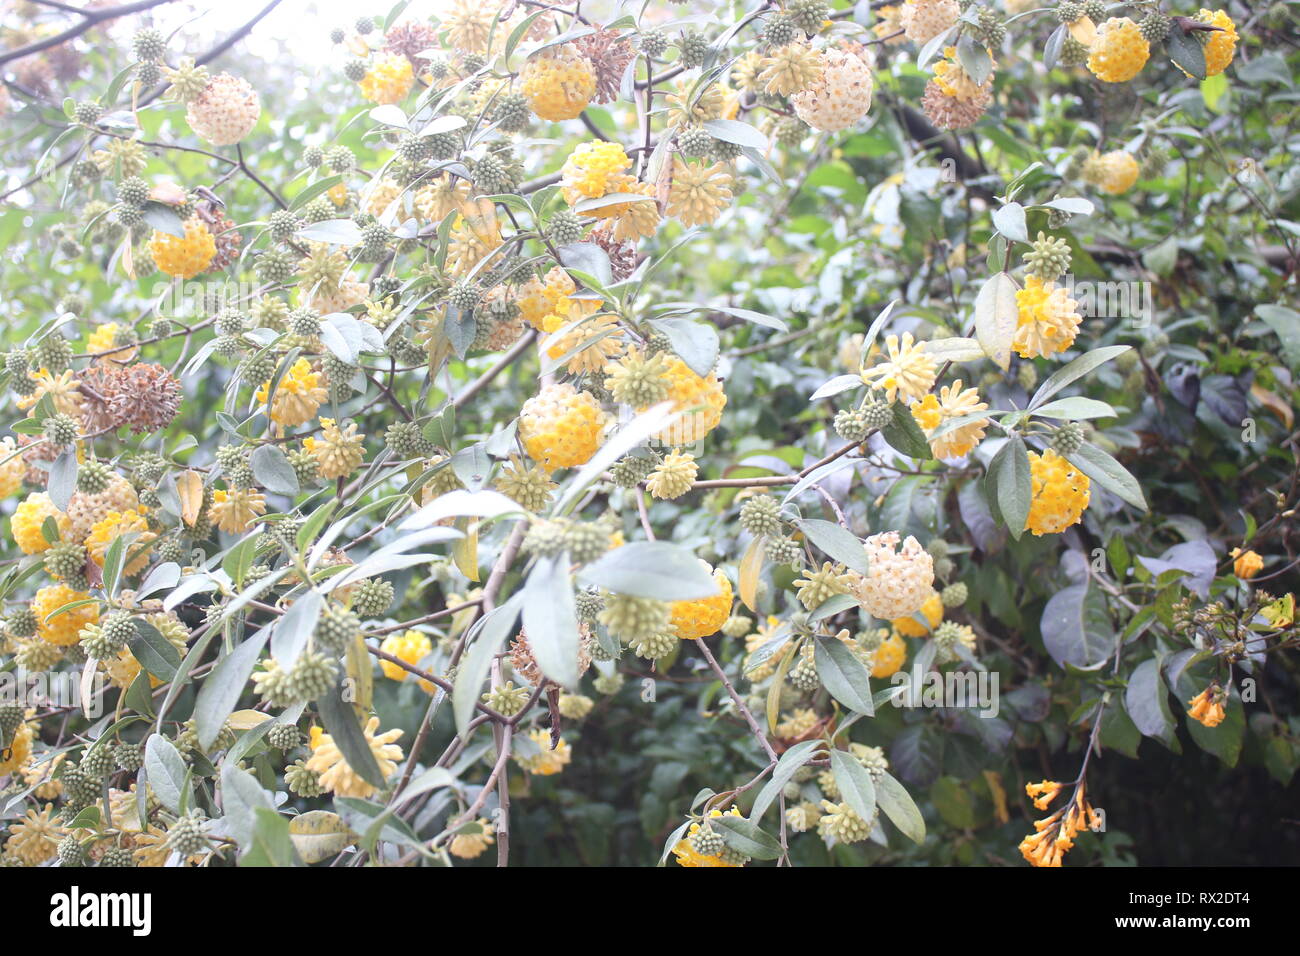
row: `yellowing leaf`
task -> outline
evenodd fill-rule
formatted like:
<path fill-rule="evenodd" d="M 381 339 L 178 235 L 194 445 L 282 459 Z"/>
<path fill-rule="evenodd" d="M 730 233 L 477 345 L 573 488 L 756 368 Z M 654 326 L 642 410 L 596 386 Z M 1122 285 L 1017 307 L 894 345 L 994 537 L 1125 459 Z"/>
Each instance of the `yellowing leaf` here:
<path fill-rule="evenodd" d="M 751 541 L 739 565 L 738 589 L 741 600 L 748 609 L 755 612 L 759 577 L 762 570 L 766 536 L 758 536 Z"/>
<path fill-rule="evenodd" d="M 995 816 L 999 823 L 1006 824 L 1009 820 L 1009 813 L 1007 804 L 1006 793 L 999 774 L 992 770 L 984 770 L 983 774 L 993 799 Z"/>
<path fill-rule="evenodd" d="M 468 517 L 463 517 L 456 520 L 456 527 L 464 532 L 464 537 L 456 542 L 453 548 L 453 558 L 459 570 L 470 580 L 477 583 L 480 579 L 477 554 L 478 548 L 478 521 Z"/>
<path fill-rule="evenodd" d="M 1274 393 L 1256 383 L 1251 386 L 1250 393 L 1262 406 L 1272 412 L 1284 423 L 1285 427 L 1289 430 L 1293 427 L 1294 419 L 1294 411 L 1284 400 Z"/>
<path fill-rule="evenodd" d="M 356 836 L 337 814 L 321 810 L 312 810 L 289 819 L 290 838 L 301 859 L 308 865 L 317 863 L 336 855 L 356 841 Z"/>
<path fill-rule="evenodd" d="M 181 503 L 181 514 L 184 524 L 188 526 L 194 526 L 202 510 L 203 498 L 203 480 L 197 471 L 187 470 L 177 479 L 177 488 Z"/>
<path fill-rule="evenodd" d="M 373 665 L 363 636 L 359 634 L 347 651 L 346 662 L 347 677 L 351 680 L 355 695 L 352 703 L 361 718 L 370 713 L 373 704 L 374 676 Z"/>
<path fill-rule="evenodd" d="M 1067 28 L 1073 38 L 1086 47 L 1090 48 L 1096 39 L 1097 29 L 1093 21 L 1088 16 L 1083 16 L 1067 25 Z"/>
<path fill-rule="evenodd" d="M 249 709 L 233 712 L 227 720 L 228 726 L 234 730 L 249 730 L 257 727 L 269 720 L 273 719 L 270 715 Z"/>

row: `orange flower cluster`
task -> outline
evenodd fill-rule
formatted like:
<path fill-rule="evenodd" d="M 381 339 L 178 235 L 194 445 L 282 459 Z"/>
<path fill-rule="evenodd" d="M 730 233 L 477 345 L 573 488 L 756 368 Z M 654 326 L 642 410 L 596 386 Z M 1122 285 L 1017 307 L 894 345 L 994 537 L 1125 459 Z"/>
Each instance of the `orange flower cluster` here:
<path fill-rule="evenodd" d="M 1060 867 L 1064 856 L 1074 845 L 1074 839 L 1085 826 L 1094 831 L 1102 830 L 1102 815 L 1087 802 L 1085 784 L 1081 782 L 1076 788 L 1072 800 L 1045 818 L 1034 822 L 1035 832 L 1025 837 L 1019 845 L 1020 852 L 1030 864 L 1037 867 Z M 1063 789 L 1062 783 L 1047 780 L 1026 785 L 1026 793 L 1033 798 L 1035 807 L 1044 811 Z"/>

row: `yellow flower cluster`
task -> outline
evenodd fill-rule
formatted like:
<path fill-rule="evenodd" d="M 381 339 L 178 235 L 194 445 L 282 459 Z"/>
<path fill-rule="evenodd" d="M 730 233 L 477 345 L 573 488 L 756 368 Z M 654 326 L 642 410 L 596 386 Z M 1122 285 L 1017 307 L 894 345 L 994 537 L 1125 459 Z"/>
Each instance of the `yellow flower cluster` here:
<path fill-rule="evenodd" d="M 600 198 L 608 194 L 623 191 L 622 186 L 632 178 L 625 174 L 632 164 L 622 146 L 615 142 L 597 140 L 577 145 L 563 165 L 561 171 L 561 191 L 569 206 L 575 206 L 584 199 Z M 591 214 L 596 216 L 607 215 L 602 209 L 595 209 Z"/>
<path fill-rule="evenodd" d="M 1070 298 L 1065 288 L 1031 275 L 1027 277 L 1025 287 L 1015 293 L 1018 308 L 1017 327 L 1011 344 L 1021 358 L 1047 357 L 1069 348 L 1077 335 L 1081 320 L 1076 301 Z"/>
<path fill-rule="evenodd" d="M 1123 150 L 1115 150 L 1102 154 L 1096 151 L 1083 163 L 1082 172 L 1084 180 L 1109 195 L 1120 195 L 1131 189 L 1138 179 L 1140 172 L 1140 167 L 1135 157 Z"/>
<path fill-rule="evenodd" d="M 540 331 L 552 332 L 581 314 L 592 314 L 600 308 L 599 300 L 574 298 L 578 286 L 563 268 L 556 266 L 550 269 L 543 278 L 532 277 L 520 287 L 517 303 L 523 318 L 534 328 Z"/>
<path fill-rule="evenodd" d="M 1035 833 L 1025 837 L 1019 845 L 1020 852 L 1030 864 L 1037 867 L 1060 867 L 1065 853 L 1073 847 L 1075 837 L 1085 828 L 1100 830 L 1103 825 L 1102 817 L 1088 802 L 1085 795 L 1085 786 L 1080 782 L 1072 800 L 1046 818 L 1034 822 Z M 1027 795 L 1037 798 L 1033 802 L 1038 809 L 1045 809 L 1063 788 L 1061 784 L 1053 781 L 1045 781 L 1026 785 Z"/>
<path fill-rule="evenodd" d="M 544 386 L 540 393 L 527 401 L 520 412 L 518 434 L 528 454 L 548 473 L 562 467 L 574 467 L 587 463 L 599 446 L 605 416 L 599 404 L 590 393 L 579 391 L 566 382 Z"/>
<path fill-rule="evenodd" d="M 206 224 L 195 215 L 184 222 L 184 238 L 154 230 L 148 244 L 148 250 L 157 268 L 165 274 L 182 279 L 190 279 L 207 269 L 216 254 L 216 242 Z"/>
<path fill-rule="evenodd" d="M 376 792 L 376 787 L 357 774 L 349 765 L 331 735 L 321 732 L 319 728 L 313 728 L 311 743 L 312 755 L 306 762 L 306 768 L 318 772 L 321 786 L 337 796 L 366 798 Z M 403 757 L 402 748 L 394 743 L 404 732 L 397 728 L 378 735 L 379 718 L 371 716 L 363 731 L 364 737 L 379 767 L 381 777 L 385 779 L 396 769 L 396 762 Z"/>
<path fill-rule="evenodd" d="M 860 374 L 864 384 L 883 391 L 887 400 L 891 402 L 900 397 L 904 400 L 919 400 L 934 386 L 938 371 L 935 360 L 924 351 L 924 343 L 916 343 L 911 333 L 904 333 L 901 338 L 895 334 L 886 337 L 886 360 L 869 368 L 863 368 Z"/>
<path fill-rule="evenodd" d="M 1189 706 L 1188 715 L 1206 727 L 1213 728 L 1219 725 L 1226 717 L 1225 704 L 1227 693 L 1216 683 L 1209 686 L 1198 695 L 1188 702 Z"/>
<path fill-rule="evenodd" d="M 305 358 L 299 358 L 281 378 L 271 399 L 270 416 L 276 423 L 290 427 L 302 424 L 314 417 L 319 408 L 327 399 L 328 393 L 322 384 L 320 373 L 313 371 L 310 362 Z M 271 381 L 261 384 L 255 395 L 256 402 L 267 404 Z"/>
<path fill-rule="evenodd" d="M 405 98 L 414 83 L 413 69 L 408 59 L 404 56 L 396 54 L 379 56 L 359 82 L 361 93 L 368 100 L 383 105 L 396 103 Z"/>
<path fill-rule="evenodd" d="M 46 518 L 52 518 L 58 529 L 60 539 L 66 540 L 71 528 L 71 522 L 67 514 L 59 510 L 46 492 L 34 492 L 18 505 L 10 520 L 10 528 L 14 541 L 25 554 L 39 554 L 51 547 L 51 542 L 46 539 L 42 530 Z"/>
<path fill-rule="evenodd" d="M 56 584 L 38 589 L 32 601 L 32 610 L 37 617 L 38 636 L 49 644 L 60 646 L 70 646 L 77 643 L 80 630 L 88 624 L 99 623 L 99 610 L 97 602 L 87 603 L 56 614 L 63 606 L 90 599 L 89 593 L 74 590 L 64 584 Z"/>
<path fill-rule="evenodd" d="M 551 49 L 538 54 L 528 60 L 520 74 L 520 90 L 537 116 L 545 120 L 558 121 L 576 118 L 587 107 L 596 91 L 597 77 L 591 62 L 569 43 L 555 49 Z"/>
<path fill-rule="evenodd" d="M 671 606 L 671 624 L 680 639 L 689 640 L 706 637 L 717 632 L 730 615 L 733 598 L 732 584 L 721 570 L 713 570 L 713 577 L 718 589 L 718 594 L 705 598 L 673 602 Z"/>
<path fill-rule="evenodd" d="M 1209 33 L 1204 48 L 1207 76 L 1213 76 L 1223 72 L 1232 61 L 1235 55 L 1235 48 L 1239 38 L 1233 20 L 1223 9 L 1212 11 L 1202 8 L 1194 19 L 1222 30 Z"/>
<path fill-rule="evenodd" d="M 679 358 L 673 357 L 666 367 L 665 378 L 668 389 L 668 399 L 674 403 L 674 411 L 681 413 L 680 417 L 654 436 L 664 444 L 685 445 L 702 439 L 721 422 L 722 410 L 728 402 L 721 383 L 712 371 L 707 377 L 700 377 Z"/>
<path fill-rule="evenodd" d="M 349 475 L 361 464 L 364 458 L 363 435 L 359 434 L 355 422 L 348 422 L 341 430 L 334 419 L 322 417 L 320 421 L 322 426 L 322 438 L 309 437 L 303 440 L 304 448 L 316 461 L 320 478 L 331 480 Z"/>
<path fill-rule="evenodd" d="M 672 852 L 679 866 L 686 867 L 741 867 L 744 863 L 724 861 L 718 854 L 709 855 L 701 854 L 692 847 L 688 838 L 684 838 L 672 846 Z M 697 835 L 702 828 L 700 823 L 696 822 L 689 827 L 688 837 Z M 738 817 L 742 815 L 737 807 L 732 807 L 727 811 L 727 815 Z M 723 815 L 722 811 L 715 809 L 709 812 L 709 818 L 716 818 Z"/>
<path fill-rule="evenodd" d="M 84 544 L 92 560 L 102 568 L 109 548 L 115 540 L 129 534 L 135 536 L 126 546 L 127 561 L 124 569 L 127 574 L 137 574 L 149 565 L 151 545 L 157 535 L 148 529 L 147 510 L 142 507 L 137 509 L 110 512 L 94 525 Z"/>
<path fill-rule="evenodd" d="M 219 530 L 232 534 L 241 534 L 249 528 L 255 520 L 266 512 L 265 497 L 262 493 L 252 489 L 215 489 L 211 509 L 211 516 Z"/>
<path fill-rule="evenodd" d="M 927 623 L 923 624 L 912 615 L 895 619 L 891 622 L 894 629 L 901 635 L 909 637 L 923 637 L 929 632 L 934 630 L 944 619 L 944 608 L 941 597 L 937 591 L 933 591 L 930 597 L 926 599 L 917 613 L 921 614 Z"/>
<path fill-rule="evenodd" d="M 1036 536 L 1059 533 L 1079 522 L 1090 501 L 1090 479 L 1054 451 L 1048 448 L 1041 456 L 1033 452 L 1029 453 L 1033 494 L 1026 526 Z"/>
<path fill-rule="evenodd" d="M 1104 82 L 1125 82 L 1136 76 L 1146 64 L 1150 54 L 1149 43 L 1142 35 L 1138 25 L 1129 17 L 1112 17 L 1098 26 L 1087 62 L 1088 69 Z"/>
<path fill-rule="evenodd" d="M 402 633 L 389 634 L 380 645 L 380 649 L 413 667 L 418 667 L 433 651 L 431 639 L 421 632 L 409 629 Z M 380 667 L 383 675 L 390 680 L 402 682 L 412 676 L 409 671 L 392 662 L 380 659 Z M 431 691 L 433 686 L 430 682 L 419 679 L 421 687 Z"/>
<path fill-rule="evenodd" d="M 910 406 L 913 416 L 928 437 L 949 421 L 986 410 L 989 406 L 980 399 L 976 388 L 962 388 L 963 382 L 959 379 L 952 384 L 942 387 L 937 395 L 932 392 Z M 990 421 L 986 418 L 980 418 L 958 426 L 931 440 L 931 450 L 937 459 L 959 458 L 970 453 L 984 436 L 984 430 Z"/>
<path fill-rule="evenodd" d="M 517 760 L 523 768 L 533 775 L 546 776 L 558 774 L 568 765 L 572 758 L 572 752 L 567 742 L 561 738 L 556 745 L 552 748 L 550 731 L 539 728 L 529 732 L 528 737 L 538 749 L 538 753 L 518 756 Z"/>

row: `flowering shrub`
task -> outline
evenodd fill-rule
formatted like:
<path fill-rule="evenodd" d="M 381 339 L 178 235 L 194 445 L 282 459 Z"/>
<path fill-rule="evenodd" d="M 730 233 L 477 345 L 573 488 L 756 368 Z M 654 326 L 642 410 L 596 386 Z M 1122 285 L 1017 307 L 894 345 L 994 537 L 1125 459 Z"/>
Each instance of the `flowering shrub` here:
<path fill-rule="evenodd" d="M 1280 798 L 1300 763 L 1295 656 L 1296 371 L 1300 370 L 1295 164 L 1278 128 L 1297 57 L 1280 13 L 1240 6 L 1180 12 L 1157 3 L 911 0 L 895 5 L 800 0 L 673 6 L 441 0 L 342 25 L 292 24 L 331 35 L 328 66 L 249 55 L 241 40 L 275 18 L 215 39 L 163 2 L 124 18 L 29 3 L 6 7 L 0 105 L 10 135 L 0 220 L 12 262 L 0 277 L 6 309 L 0 473 L 6 548 L 0 575 L 0 860 L 7 865 L 117 866 L 564 863 L 678 866 L 1255 862 L 1296 847 Z M 1171 851 L 1139 807 L 1146 774 L 1170 782 L 1220 780 L 1203 813 L 1249 789 L 1258 829 L 1227 852 L 1192 840 Z"/>

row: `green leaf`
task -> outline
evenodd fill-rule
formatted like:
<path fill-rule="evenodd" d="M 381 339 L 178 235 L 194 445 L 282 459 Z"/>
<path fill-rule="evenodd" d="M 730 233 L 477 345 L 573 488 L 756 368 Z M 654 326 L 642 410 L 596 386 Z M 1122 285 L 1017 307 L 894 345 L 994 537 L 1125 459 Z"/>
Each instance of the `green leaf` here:
<path fill-rule="evenodd" d="M 579 572 L 581 580 L 619 594 L 665 601 L 693 600 L 715 596 L 719 588 L 704 562 L 682 547 L 668 542 L 656 541 L 636 541 L 612 550 Z"/>
<path fill-rule="evenodd" d="M 992 216 L 995 227 L 1008 239 L 1023 242 L 1029 242 L 1025 210 L 1018 202 L 1008 202 L 995 211 Z"/>
<path fill-rule="evenodd" d="M 230 715 L 237 705 L 271 632 L 271 627 L 263 627 L 224 657 L 202 683 L 195 700 L 194 713 L 201 748 L 207 751 L 216 740 Z"/>
<path fill-rule="evenodd" d="M 1140 484 L 1123 466 L 1106 452 L 1088 443 L 1083 443 L 1078 450 L 1065 457 L 1072 464 L 1091 479 L 1129 504 L 1143 511 L 1149 510 Z"/>
<path fill-rule="evenodd" d="M 911 458 L 922 460 L 928 460 L 934 458 L 929 442 L 909 408 L 901 402 L 895 402 L 892 407 L 893 421 L 881 430 L 881 435 L 890 446 Z"/>
<path fill-rule="evenodd" d="M 189 786 L 187 769 L 183 759 L 172 743 L 156 732 L 147 739 L 145 750 L 144 766 L 149 785 L 162 804 L 174 813 L 182 813 Z"/>
<path fill-rule="evenodd" d="M 452 698 L 453 712 L 458 733 L 466 734 L 484 682 L 488 675 L 492 660 L 507 637 L 512 634 L 523 603 L 523 593 L 519 592 L 508 601 L 483 618 L 476 637 L 463 657 L 455 681 Z"/>
<path fill-rule="evenodd" d="M 523 623 L 533 655 L 541 671 L 552 680 L 566 688 L 574 688 L 580 677 L 578 667 L 580 635 L 569 568 L 569 555 L 566 551 L 554 557 L 540 557 L 528 575 L 524 588 Z"/>
<path fill-rule="evenodd" d="M 784 787 L 793 777 L 798 770 L 817 756 L 824 743 L 820 740 L 813 739 L 800 742 L 789 749 L 781 756 L 773 770 L 770 778 L 758 794 L 750 811 L 749 819 L 756 823 L 761 820 L 767 810 L 777 799 Z"/>
<path fill-rule="evenodd" d="M 289 821 L 272 809 L 259 808 L 254 811 L 255 821 L 251 845 L 239 858 L 239 866 L 278 867 L 290 867 L 301 866 L 302 862 L 297 853 L 291 834 Z"/>
<path fill-rule="evenodd" d="M 887 772 L 883 772 L 875 782 L 877 801 L 882 811 L 903 834 L 918 844 L 924 843 L 926 832 L 925 823 L 919 810 L 903 785 Z"/>
<path fill-rule="evenodd" d="M 1155 658 L 1149 658 L 1138 665 L 1129 677 L 1124 696 L 1125 708 L 1136 727 L 1143 735 L 1162 740 L 1169 747 L 1175 742 L 1173 717 L 1168 704 L 1168 691 L 1160 673 L 1160 661 Z"/>
<path fill-rule="evenodd" d="M 818 636 L 815 645 L 815 664 L 818 676 L 829 693 L 844 706 L 867 716 L 874 716 L 874 707 L 868 672 L 865 667 L 845 643 L 835 638 Z"/>
<path fill-rule="evenodd" d="M 734 120 L 720 119 L 704 120 L 703 129 L 716 139 L 746 147 L 750 147 L 759 150 L 766 150 L 769 144 L 768 137 L 749 124 Z"/>
<path fill-rule="evenodd" d="M 178 649 L 153 625 L 143 618 L 134 618 L 132 622 L 136 633 L 127 641 L 132 653 L 145 670 L 164 681 L 173 680 L 182 661 Z"/>
<path fill-rule="evenodd" d="M 814 545 L 834 560 L 853 570 L 865 575 L 868 571 L 866 552 L 861 541 L 853 534 L 836 523 L 820 519 L 796 519 L 794 523 L 799 527 Z"/>
<path fill-rule="evenodd" d="M 870 826 L 876 810 L 876 791 L 871 774 L 848 752 L 834 748 L 829 755 L 834 779 L 844 801 Z"/>
<path fill-rule="evenodd" d="M 1019 313 L 1016 298 L 1017 287 L 1013 279 L 1005 272 L 997 272 L 985 281 L 977 295 L 975 303 L 975 336 L 987 356 L 1004 371 L 1010 367 L 1011 350 Z"/>
<path fill-rule="evenodd" d="M 725 814 L 709 819 L 710 826 L 717 830 L 729 847 L 756 860 L 777 860 L 782 854 L 780 843 L 756 824 L 744 817 Z"/>
<path fill-rule="evenodd" d="M 1285 306 L 1273 304 L 1262 304 L 1255 307 L 1255 314 L 1270 327 L 1278 337 L 1282 346 L 1282 351 L 1292 371 L 1300 373 L 1300 312 Z"/>
<path fill-rule="evenodd" d="M 999 451 L 989 466 L 989 478 L 993 483 L 998 508 L 1012 536 L 1018 540 L 1025 529 L 1033 495 L 1031 469 L 1024 440 L 1013 434 Z"/>
<path fill-rule="evenodd" d="M 1059 369 L 1040 385 L 1028 405 L 1029 410 L 1035 409 L 1057 392 L 1101 365 L 1130 350 L 1130 346 L 1107 346 L 1093 350 L 1078 357 Z"/>
<path fill-rule="evenodd" d="M 1171 59 L 1177 66 L 1197 80 L 1204 80 L 1206 76 L 1206 63 L 1204 49 L 1198 40 L 1186 29 L 1178 23 L 1174 23 L 1166 40 L 1166 49 Z"/>
<path fill-rule="evenodd" d="M 297 495 L 299 491 L 299 483 L 295 472 L 283 450 L 278 445 L 268 444 L 257 447 L 249 458 L 255 480 L 269 492 L 291 496 Z"/>
<path fill-rule="evenodd" d="M 336 856 L 356 841 L 356 835 L 347 825 L 338 814 L 322 810 L 312 810 L 294 817 L 288 821 L 289 834 L 294 848 L 305 864 L 311 865 Z"/>
<path fill-rule="evenodd" d="M 1108 403 L 1080 396 L 1073 396 L 1047 403 L 1033 410 L 1032 415 L 1039 417 L 1072 420 L 1080 420 L 1112 417 L 1116 417 L 1117 413 Z"/>
<path fill-rule="evenodd" d="M 1062 666 L 1069 664 L 1082 669 L 1088 669 L 1109 658 L 1114 649 L 1115 637 L 1104 598 L 1100 592 L 1084 583 L 1066 587 L 1052 596 L 1044 607 L 1040 623 L 1044 646 L 1056 662 Z"/>

